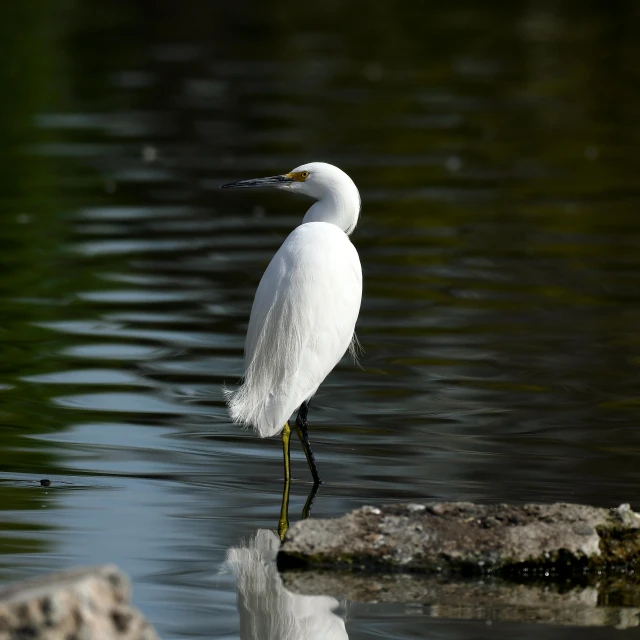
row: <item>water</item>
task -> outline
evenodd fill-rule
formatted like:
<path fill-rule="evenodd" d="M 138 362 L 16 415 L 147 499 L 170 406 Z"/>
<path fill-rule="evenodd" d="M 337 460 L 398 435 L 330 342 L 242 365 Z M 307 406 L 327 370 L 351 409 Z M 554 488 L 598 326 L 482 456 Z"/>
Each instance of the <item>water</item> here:
<path fill-rule="evenodd" d="M 234 575 L 220 571 L 229 549 L 278 524 L 282 476 L 279 439 L 260 440 L 228 423 L 220 385 L 235 383 L 242 370 L 241 350 L 253 293 L 271 255 L 303 215 L 307 201 L 277 193 L 227 193 L 216 188 L 229 180 L 281 173 L 309 160 L 326 160 L 346 170 L 361 188 L 364 215 L 353 237 L 363 264 L 366 288 L 357 332 L 365 349 L 360 368 L 345 360 L 327 380 L 311 405 L 311 438 L 325 484 L 315 502 L 314 517 L 331 517 L 363 504 L 424 499 L 528 502 L 572 501 L 607 506 L 636 501 L 640 477 L 640 271 L 638 207 L 638 10 L 631 2 L 602 7 L 535 1 L 506 6 L 465 2 L 439 9 L 416 3 L 241 3 L 91 2 L 37 0 L 0 7 L 3 99 L 0 103 L 0 293 L 2 362 L 0 380 L 0 579 L 6 581 L 83 563 L 117 562 L 133 579 L 136 601 L 165 638 L 238 638 L 239 626 Z M 411 607 L 350 603 L 345 628 L 351 640 L 378 638 L 566 637 L 563 628 L 434 620 Z M 311 484 L 300 446 L 294 445 L 291 520 L 298 518 Z M 610 637 L 615 631 L 584 630 L 585 638 Z"/>

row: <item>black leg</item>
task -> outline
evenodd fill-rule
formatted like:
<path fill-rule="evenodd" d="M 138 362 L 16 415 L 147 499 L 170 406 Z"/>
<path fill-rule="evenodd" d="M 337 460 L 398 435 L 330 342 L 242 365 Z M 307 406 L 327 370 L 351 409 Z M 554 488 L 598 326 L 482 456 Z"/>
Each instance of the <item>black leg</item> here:
<path fill-rule="evenodd" d="M 302 513 L 302 519 L 308 519 L 311 514 L 311 508 L 313 505 L 316 496 L 321 485 L 314 483 L 314 484 L 304 506 Z"/>
<path fill-rule="evenodd" d="M 305 402 L 300 407 L 296 420 L 296 429 L 302 445 L 315 485 L 320 485 L 322 482 L 319 476 L 312 450 L 311 451 L 308 435 L 308 427 L 307 418 L 309 402 Z"/>

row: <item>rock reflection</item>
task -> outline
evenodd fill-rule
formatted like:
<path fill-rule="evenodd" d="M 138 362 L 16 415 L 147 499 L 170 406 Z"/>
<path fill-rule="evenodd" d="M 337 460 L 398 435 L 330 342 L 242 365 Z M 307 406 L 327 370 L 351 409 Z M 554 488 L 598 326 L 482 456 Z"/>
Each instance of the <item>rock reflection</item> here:
<path fill-rule="evenodd" d="M 335 597 L 358 603 L 394 604 L 411 605 L 412 613 L 431 618 L 509 622 L 539 623 L 557 626 L 635 628 L 640 624 L 640 601 L 637 584 L 622 577 L 601 579 L 592 585 L 551 584 L 544 576 L 532 577 L 525 583 L 512 582 L 493 577 L 475 580 L 420 574 L 398 573 L 390 574 L 358 572 L 349 573 L 336 571 L 292 571 L 282 573 L 284 584 L 293 592 L 309 594 L 331 594 Z"/>
<path fill-rule="evenodd" d="M 339 606 L 338 599 L 324 595 L 299 595 L 286 590 L 277 571 L 275 560 L 280 544 L 279 538 L 273 531 L 261 529 L 246 544 L 228 549 L 225 565 L 236 576 L 237 604 L 240 621 L 240 639 L 245 640 L 333 640 L 348 639 L 344 621 L 336 611 Z"/>

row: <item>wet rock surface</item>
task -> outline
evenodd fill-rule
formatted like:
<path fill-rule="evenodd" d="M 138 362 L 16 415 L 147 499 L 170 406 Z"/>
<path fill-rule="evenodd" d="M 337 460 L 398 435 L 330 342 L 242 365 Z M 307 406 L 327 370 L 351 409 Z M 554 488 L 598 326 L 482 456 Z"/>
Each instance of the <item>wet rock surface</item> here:
<path fill-rule="evenodd" d="M 360 508 L 338 519 L 325 520 L 311 519 L 298 522 L 289 529 L 278 556 L 278 566 L 281 571 L 299 568 L 426 572 L 440 575 L 477 576 L 488 575 L 512 578 L 531 576 L 535 573 L 550 579 L 613 573 L 621 573 L 635 579 L 635 567 L 640 557 L 640 517 L 625 504 L 611 510 L 582 505 L 560 503 L 549 505 L 478 505 L 470 503 L 423 503 Z"/>
<path fill-rule="evenodd" d="M 66 640 L 70 638 L 99 638 L 103 640 L 158 640 L 154 629 L 139 611 L 130 605 L 131 587 L 128 579 L 115 565 L 106 566 L 83 568 L 48 575 L 0 588 L 0 640 L 27 638 L 38 640 Z"/>

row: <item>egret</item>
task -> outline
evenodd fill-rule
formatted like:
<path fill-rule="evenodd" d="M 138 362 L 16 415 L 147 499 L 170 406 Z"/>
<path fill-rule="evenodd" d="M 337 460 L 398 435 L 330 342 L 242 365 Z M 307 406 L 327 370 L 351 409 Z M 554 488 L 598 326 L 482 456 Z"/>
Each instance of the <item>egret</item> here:
<path fill-rule="evenodd" d="M 258 286 L 251 311 L 245 346 L 245 371 L 242 385 L 235 391 L 225 391 L 231 418 L 234 422 L 253 427 L 262 438 L 282 433 L 286 484 L 290 478 L 289 445 L 291 415 L 298 409 L 295 425 L 316 487 L 321 483 L 309 441 L 307 416 L 311 398 L 348 349 L 355 347 L 355 328 L 362 297 L 362 273 L 358 253 L 349 238 L 357 223 L 360 211 L 360 197 L 357 187 L 345 172 L 328 163 L 312 162 L 298 167 L 286 174 L 225 184 L 221 188 L 245 188 L 272 187 L 309 196 L 317 201 L 307 211 L 301 224 L 291 232 L 270 262 Z"/>

